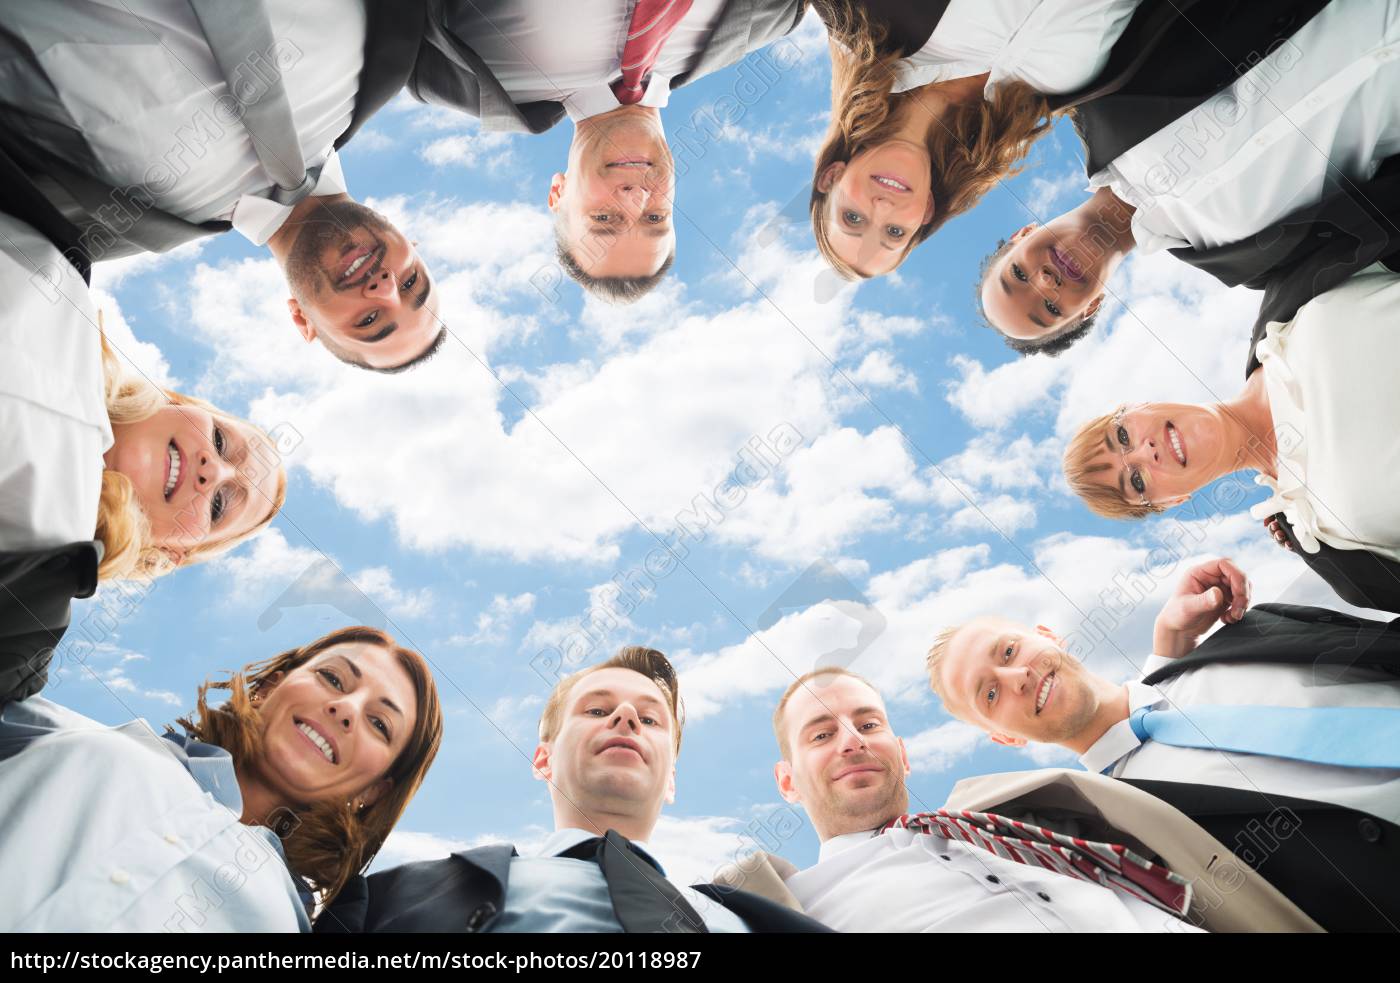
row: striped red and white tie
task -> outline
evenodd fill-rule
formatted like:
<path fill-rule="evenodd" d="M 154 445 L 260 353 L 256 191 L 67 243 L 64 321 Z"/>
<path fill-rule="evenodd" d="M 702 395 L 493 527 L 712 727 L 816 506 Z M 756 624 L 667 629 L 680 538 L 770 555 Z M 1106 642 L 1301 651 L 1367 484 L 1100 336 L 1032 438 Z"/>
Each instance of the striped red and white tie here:
<path fill-rule="evenodd" d="M 940 810 L 896 817 L 879 832 L 902 828 L 976 845 L 1000 857 L 1097 884 L 1148 903 L 1177 916 L 1184 916 L 1191 906 L 1192 890 L 1190 883 L 1166 867 L 1143 858 L 1122 845 L 1083 840 L 993 814 L 963 811 Z"/>
<path fill-rule="evenodd" d="M 622 77 L 612 84 L 612 89 L 621 105 L 634 105 L 641 101 L 645 91 L 647 78 L 655 64 L 660 50 L 667 39 L 692 6 L 693 0 L 638 0 L 631 19 L 621 58 Z"/>

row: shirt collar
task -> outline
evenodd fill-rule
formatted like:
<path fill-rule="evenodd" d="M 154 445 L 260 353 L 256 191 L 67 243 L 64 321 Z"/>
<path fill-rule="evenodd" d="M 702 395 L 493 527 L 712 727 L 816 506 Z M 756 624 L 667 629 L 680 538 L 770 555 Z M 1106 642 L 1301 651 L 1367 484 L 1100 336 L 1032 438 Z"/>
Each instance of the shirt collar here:
<path fill-rule="evenodd" d="M 1079 759 L 1081 765 L 1091 772 L 1102 773 L 1124 756 L 1139 747 L 1141 743 L 1132 729 L 1127 718 L 1112 725 Z M 1125 684 L 1128 694 L 1129 714 L 1142 707 L 1165 702 L 1165 698 L 1156 688 L 1133 681 Z"/>
<path fill-rule="evenodd" d="M 241 794 L 231 756 L 227 750 L 195 740 L 187 736 L 170 731 L 162 735 L 169 749 L 177 758 L 204 792 L 236 815 L 241 816 L 243 811 Z"/>
<path fill-rule="evenodd" d="M 575 122 L 618 109 L 621 105 L 612 90 L 610 83 L 602 83 L 581 88 L 571 93 L 563 99 L 563 104 L 570 119 Z M 639 105 L 658 108 L 668 105 L 672 76 L 653 72 L 648 81 L 647 86 Z"/>
<path fill-rule="evenodd" d="M 538 853 L 542 857 L 554 857 L 589 839 L 597 838 L 598 834 L 578 828 L 563 828 L 556 831 L 548 837 Z M 644 841 L 631 840 L 632 846 L 647 856 L 665 877 L 665 867 L 656 850 Z"/>
<path fill-rule="evenodd" d="M 235 206 L 231 221 L 234 228 L 256 245 L 263 246 L 282 227 L 294 206 L 281 204 L 269 198 L 258 195 L 246 194 L 240 196 Z M 316 182 L 308 196 L 320 197 L 346 193 L 347 187 L 338 154 L 332 149 L 325 158 Z"/>
<path fill-rule="evenodd" d="M 879 828 L 870 830 L 860 831 L 834 836 L 822 842 L 819 849 L 819 862 L 824 862 L 863 843 L 868 841 L 879 833 Z"/>

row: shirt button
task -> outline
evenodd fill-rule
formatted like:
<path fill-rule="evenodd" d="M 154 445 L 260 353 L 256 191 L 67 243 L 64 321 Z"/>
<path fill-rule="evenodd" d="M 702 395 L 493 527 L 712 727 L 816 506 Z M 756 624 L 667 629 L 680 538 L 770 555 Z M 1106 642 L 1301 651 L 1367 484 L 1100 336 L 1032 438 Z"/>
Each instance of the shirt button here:
<path fill-rule="evenodd" d="M 113 884 L 124 885 L 130 881 L 130 874 L 126 871 L 122 869 L 114 869 L 109 877 Z"/>
<path fill-rule="evenodd" d="M 950 861 L 950 856 L 945 854 L 939 854 L 940 858 L 945 861 Z"/>
<path fill-rule="evenodd" d="M 1381 839 L 1382 831 L 1379 825 L 1373 820 L 1369 818 L 1364 818 L 1359 821 L 1358 829 L 1363 839 L 1370 843 L 1376 843 Z"/>
<path fill-rule="evenodd" d="M 178 845 L 180 841 L 179 837 L 173 833 L 166 833 L 164 836 L 165 841 L 173 845 Z"/>
<path fill-rule="evenodd" d="M 1037 896 L 1043 901 L 1047 903 L 1051 901 L 1051 897 L 1045 892 L 1041 891 L 1037 892 Z"/>
<path fill-rule="evenodd" d="M 986 879 L 991 883 L 996 884 L 1000 884 L 1000 879 L 995 875 L 987 875 Z"/>

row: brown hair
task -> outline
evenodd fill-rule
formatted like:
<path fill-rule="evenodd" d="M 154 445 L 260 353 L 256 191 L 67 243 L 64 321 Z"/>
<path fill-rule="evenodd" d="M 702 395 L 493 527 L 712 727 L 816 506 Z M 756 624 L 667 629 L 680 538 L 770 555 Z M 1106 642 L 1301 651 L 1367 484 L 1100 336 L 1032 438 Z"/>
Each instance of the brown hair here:
<path fill-rule="evenodd" d="M 790 760 L 790 746 L 783 728 L 786 706 L 794 693 L 812 679 L 827 675 L 851 677 L 866 685 L 873 691 L 879 692 L 866 678 L 842 667 L 832 666 L 813 670 L 798 677 L 784 692 L 773 714 L 772 723 L 782 759 Z"/>
<path fill-rule="evenodd" d="M 1113 464 L 1092 463 L 1102 454 L 1104 435 L 1114 419 L 1114 414 L 1108 414 L 1093 419 L 1081 426 L 1071 439 L 1063 455 L 1063 472 L 1068 485 L 1094 513 L 1102 517 L 1118 519 L 1139 519 L 1166 510 L 1162 506 L 1130 501 L 1123 497 L 1114 484 L 1097 480 L 1097 476 L 1112 470 Z"/>
<path fill-rule="evenodd" d="M 868 276 L 845 262 L 833 250 L 828 229 L 827 192 L 820 191 L 821 175 L 833 163 L 850 161 L 867 148 L 885 141 L 901 122 L 902 114 L 918 110 L 914 93 L 893 93 L 895 63 L 903 56 L 899 50 L 880 50 L 885 33 L 883 25 L 872 24 L 864 8 L 848 0 L 814 0 L 813 5 L 827 26 L 831 41 L 832 79 L 832 119 L 816 158 L 809 207 L 815 240 L 821 253 L 837 272 L 850 281 Z M 900 261 L 948 220 L 974 207 L 993 185 L 1019 171 L 1032 143 L 1049 129 L 1054 117 L 1044 96 L 1022 80 L 999 83 L 991 98 L 952 106 L 947 115 L 929 130 L 928 145 L 935 212 L 931 220 L 912 234 Z"/>
<path fill-rule="evenodd" d="M 377 645 L 395 656 L 412 681 L 417 705 L 416 721 L 405 745 L 385 775 L 393 785 L 375 801 L 356 811 L 345 801 L 317 802 L 298 812 L 294 821 L 273 830 L 281 837 L 289 868 L 294 874 L 307 880 L 319 895 L 319 904 L 328 906 L 347 881 L 370 862 L 416 792 L 440 746 L 443 730 L 442 712 L 432 675 L 421 654 L 398 645 L 391 636 L 377 629 L 361 626 L 340 629 L 301 647 L 244 667 L 222 682 L 206 681 L 199 689 L 196 713 L 176 721 L 191 738 L 227 749 L 239 771 L 261 756 L 263 749 L 260 711 L 251 696 L 276 674 L 287 674 L 333 646 L 357 642 Z M 229 700 L 211 710 L 206 701 L 210 689 L 229 691 Z"/>
<path fill-rule="evenodd" d="M 941 675 L 941 665 L 948 651 L 952 639 L 965 625 L 960 624 L 943 628 L 937 633 L 926 657 L 926 667 L 932 692 L 947 706 L 947 698 Z"/>
<path fill-rule="evenodd" d="M 642 646 L 624 646 L 608 660 L 572 673 L 558 681 L 547 699 L 541 714 L 538 739 L 542 742 L 552 740 L 561 728 L 566 700 L 574 685 L 584 677 L 602 669 L 615 668 L 627 669 L 641 674 L 654 682 L 664 695 L 674 723 L 673 746 L 678 757 L 684 721 L 684 705 L 679 696 L 679 681 L 673 666 L 662 652 Z"/>
<path fill-rule="evenodd" d="M 122 472 L 103 468 L 95 536 L 105 549 L 98 570 L 99 581 L 132 577 L 149 579 L 161 576 L 177 569 L 165 552 L 152 543 L 149 522 L 137 499 L 132 481 Z M 244 424 L 206 401 L 170 390 L 162 390 L 140 375 L 128 372 L 102 336 L 102 360 L 105 402 L 109 420 L 113 425 L 137 423 L 150 417 L 168 405 L 199 407 L 225 423 Z M 286 501 L 286 473 L 279 460 L 277 486 L 267 517 L 243 534 L 213 543 L 206 542 L 187 551 L 179 566 L 186 566 L 222 554 L 255 535 L 270 522 Z"/>

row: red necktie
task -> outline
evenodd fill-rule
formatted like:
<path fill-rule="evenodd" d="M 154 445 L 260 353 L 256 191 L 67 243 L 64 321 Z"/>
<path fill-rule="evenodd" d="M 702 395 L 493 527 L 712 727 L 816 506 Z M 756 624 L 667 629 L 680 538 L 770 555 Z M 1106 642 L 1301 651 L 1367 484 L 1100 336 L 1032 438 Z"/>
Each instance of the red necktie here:
<path fill-rule="evenodd" d="M 622 77 L 612 84 L 612 89 L 621 105 L 633 105 L 639 103 L 644 93 L 646 79 L 655 64 L 659 51 L 673 30 L 690 9 L 693 0 L 638 0 L 631 19 L 621 58 Z"/>
<path fill-rule="evenodd" d="M 972 844 L 1003 858 L 1048 869 L 1076 879 L 1091 882 L 1138 899 L 1181 918 L 1188 911 L 1193 893 L 1190 883 L 1167 868 L 1139 856 L 1121 845 L 1082 840 L 992 814 L 940 810 L 897 817 L 879 832 L 901 827 Z"/>

